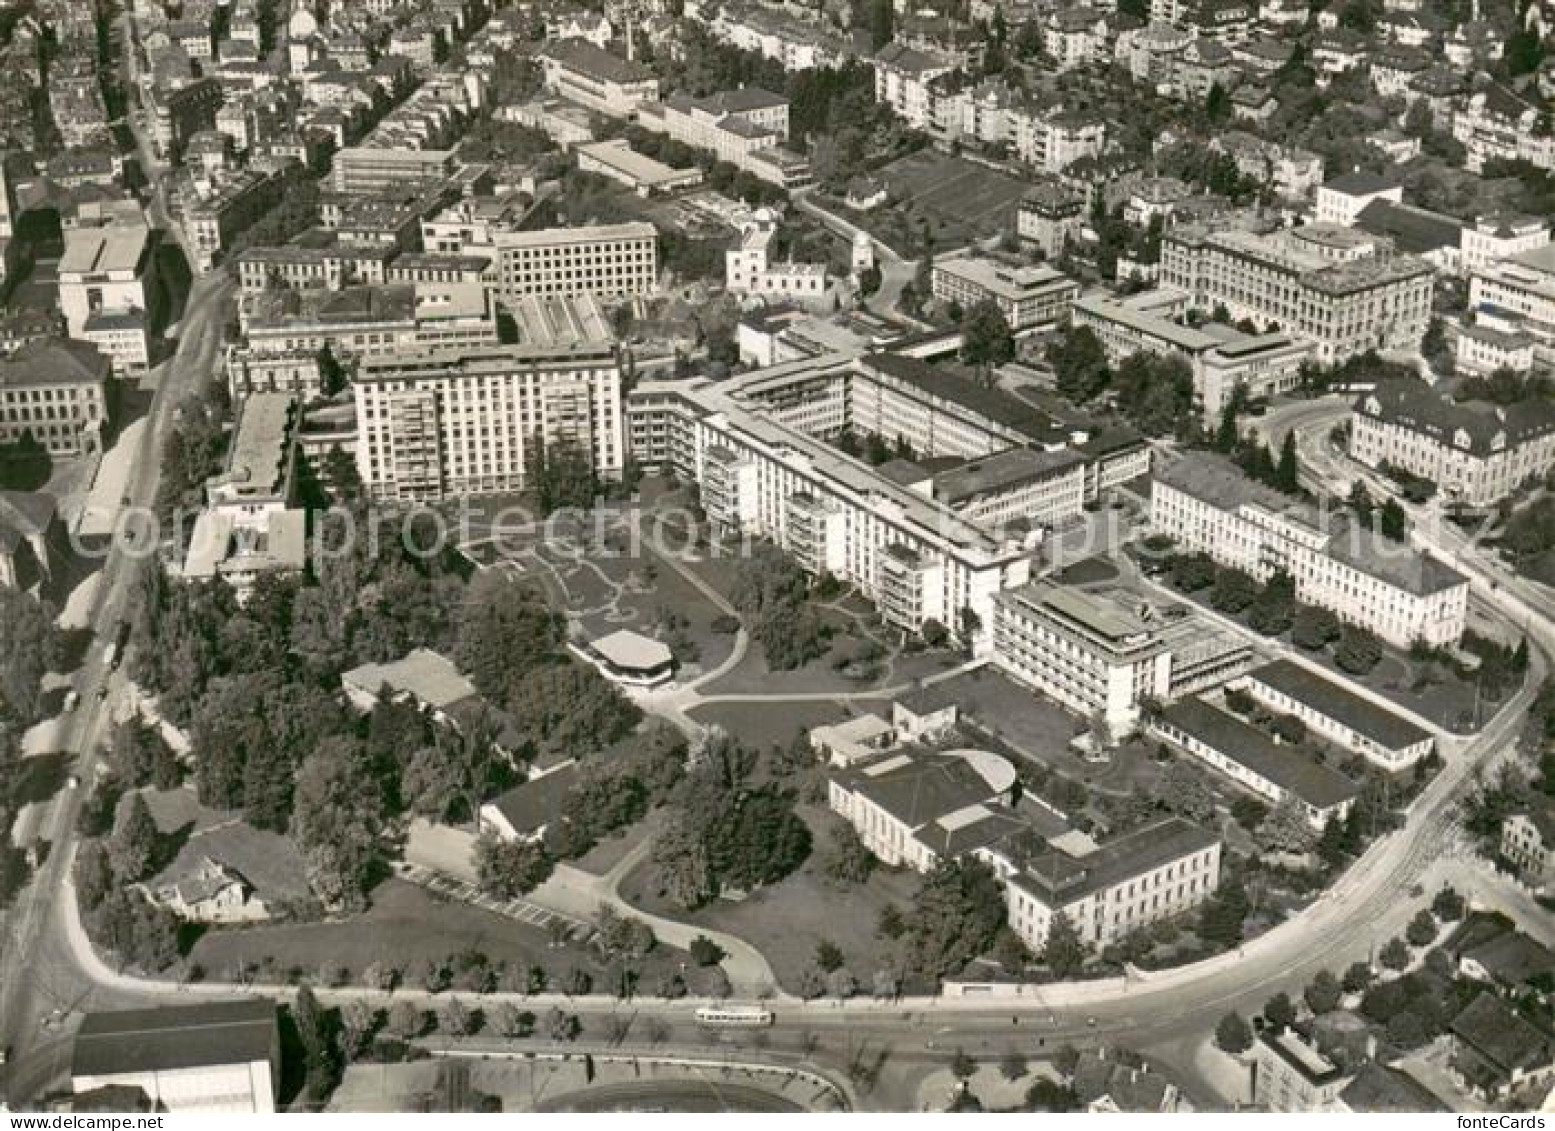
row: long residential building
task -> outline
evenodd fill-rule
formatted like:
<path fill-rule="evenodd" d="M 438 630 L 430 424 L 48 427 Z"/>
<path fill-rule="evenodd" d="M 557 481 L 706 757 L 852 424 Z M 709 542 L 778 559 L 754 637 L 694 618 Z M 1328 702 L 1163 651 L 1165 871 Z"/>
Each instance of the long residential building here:
<path fill-rule="evenodd" d="M 635 222 L 612 225 L 523 231 L 493 231 L 491 246 L 469 244 L 463 250 L 470 254 L 488 254 L 495 260 L 495 296 L 510 307 L 526 296 L 592 296 L 609 300 L 654 292 L 658 281 L 657 231 L 650 222 Z"/>
<path fill-rule="evenodd" d="M 1027 946 L 1040 953 L 1056 915 L 1065 915 L 1087 945 L 1100 950 L 1158 921 L 1185 914 L 1209 899 L 1218 890 L 1222 844 L 1216 833 L 1175 817 L 1142 827 L 1078 856 L 1053 846 L 1005 878 L 1009 925 Z"/>
<path fill-rule="evenodd" d="M 1262 583 L 1281 570 L 1293 579 L 1298 600 L 1322 607 L 1402 648 L 1421 641 L 1431 646 L 1454 646 L 1463 634 L 1467 611 L 1468 579 L 1435 556 L 1389 540 L 1336 514 L 1325 514 L 1251 480 L 1226 457 L 1196 452 L 1157 472 L 1152 492 L 1151 519 L 1153 529 L 1174 539 L 1180 552 L 1205 552 L 1218 563 L 1244 570 Z"/>
<path fill-rule="evenodd" d="M 1418 351 L 1430 319 L 1434 270 L 1425 260 L 1395 253 L 1385 241 L 1348 228 L 1319 224 L 1267 234 L 1192 226 L 1171 229 L 1162 240 L 1160 283 L 1189 293 L 1193 307 L 1206 311 L 1223 305 L 1233 321 L 1247 318 L 1267 329 L 1276 329 L 1313 341 L 1319 361 L 1331 364 L 1374 350 Z"/>
<path fill-rule="evenodd" d="M 1541 480 L 1555 464 L 1555 404 L 1547 397 L 1535 395 L 1508 406 L 1473 400 L 1460 402 L 1414 378 L 1383 381 L 1356 401 L 1350 424 L 1349 451 L 1352 457 L 1372 467 L 1387 465 L 1434 482 L 1450 500 L 1474 507 L 1491 507 L 1530 481 Z"/>
<path fill-rule="evenodd" d="M 985 649 L 995 593 L 1029 579 L 1030 554 L 1019 539 L 998 537 L 937 501 L 904 487 L 802 430 L 785 423 L 738 384 L 728 387 L 697 380 L 643 384 L 633 391 L 629 403 L 634 456 L 642 465 L 666 467 L 700 484 L 702 506 L 714 528 L 724 535 L 759 535 L 779 543 L 812 574 L 828 573 L 857 586 L 894 625 L 915 631 L 930 619 L 958 631 L 970 609 L 979 647 Z M 843 375 L 850 370 L 850 358 L 836 355 L 756 374 L 766 384 L 780 378 Z"/>
<path fill-rule="evenodd" d="M 812 179 L 808 160 L 787 147 L 789 106 L 786 99 L 758 88 L 748 87 L 697 100 L 678 95 L 663 102 L 639 107 L 638 120 L 642 126 L 704 151 L 766 182 L 791 190 L 807 186 Z"/>
<path fill-rule="evenodd" d="M 626 454 L 621 405 L 621 369 L 607 321 L 597 302 L 590 298 L 523 298 L 512 307 L 520 338 L 519 344 L 392 353 L 363 359 L 352 381 L 358 422 L 357 467 L 364 485 L 375 498 L 434 501 L 452 496 L 522 491 L 536 444 L 573 443 L 590 457 L 595 473 L 605 479 L 619 476 Z"/>
<path fill-rule="evenodd" d="M 1345 818 L 1361 789 L 1356 783 L 1295 746 L 1278 744 L 1258 728 L 1195 696 L 1169 706 L 1153 724 L 1152 732 L 1273 805 L 1290 800 L 1298 806 L 1312 828 L 1322 829 L 1331 820 Z"/>

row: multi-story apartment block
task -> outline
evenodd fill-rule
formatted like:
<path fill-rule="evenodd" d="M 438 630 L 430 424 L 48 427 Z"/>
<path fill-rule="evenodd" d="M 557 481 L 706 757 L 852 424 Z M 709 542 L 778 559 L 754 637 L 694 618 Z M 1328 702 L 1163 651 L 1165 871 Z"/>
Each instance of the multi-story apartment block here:
<path fill-rule="evenodd" d="M 1013 266 L 975 255 L 960 254 L 935 260 L 930 282 L 934 297 L 944 302 L 955 302 L 966 308 L 983 301 L 992 301 L 1000 310 L 1010 327 L 1017 333 L 1056 326 L 1068 318 L 1070 307 L 1079 294 L 1079 284 L 1051 267 Z"/>
<path fill-rule="evenodd" d="M 1100 116 L 1092 112 L 1079 110 L 1061 110 L 1041 113 L 1023 113 L 1013 118 L 1015 152 L 1020 159 L 1040 170 L 1050 173 L 1062 173 L 1082 158 L 1099 156 L 1106 142 L 1106 123 Z"/>
<path fill-rule="evenodd" d="M 1344 819 L 1360 792 L 1358 784 L 1298 748 L 1275 742 L 1258 728 L 1197 697 L 1187 697 L 1166 708 L 1152 723 L 1152 733 L 1216 770 L 1236 784 L 1272 804 L 1294 801 L 1313 828 L 1322 829 L 1331 820 Z"/>
<path fill-rule="evenodd" d="M 223 102 L 222 84 L 214 78 L 203 78 L 168 89 L 162 89 L 153 85 L 148 91 L 151 114 L 151 138 L 158 153 L 174 161 L 179 159 L 189 139 L 200 131 L 214 128 L 217 113 Z"/>
<path fill-rule="evenodd" d="M 100 450 L 107 416 L 106 385 L 110 369 L 110 360 L 91 343 L 55 338 L 41 338 L 24 344 L 0 361 L 0 443 L 13 444 L 28 435 L 53 456 L 72 457 Z"/>
<path fill-rule="evenodd" d="M 150 322 L 156 313 L 148 303 L 157 293 L 152 233 L 142 220 L 90 228 L 78 227 L 65 233 L 65 251 L 58 264 L 59 302 L 70 336 L 97 343 L 120 371 L 134 372 L 146 368 L 150 351 Z"/>
<path fill-rule="evenodd" d="M 395 248 L 319 241 L 246 249 L 235 260 L 243 294 L 255 294 L 277 285 L 302 290 L 320 288 L 332 291 L 354 284 L 378 285 L 388 281 L 388 266 L 395 258 Z"/>
<path fill-rule="evenodd" d="M 590 295 L 601 298 L 621 298 L 655 292 L 658 282 L 657 232 L 652 223 L 634 222 L 606 226 L 494 232 L 490 248 L 474 245 L 463 249 L 474 254 L 491 254 L 496 266 L 495 294 L 505 305 L 514 305 L 525 296 L 573 296 Z"/>
<path fill-rule="evenodd" d="M 454 155 L 452 150 L 428 149 L 405 149 L 382 147 L 355 146 L 342 149 L 334 155 L 332 163 L 332 186 L 339 192 L 356 195 L 380 196 L 405 190 L 408 186 L 439 182 L 447 179 L 454 171 Z"/>
<path fill-rule="evenodd" d="M 1293 661 L 1281 659 L 1252 670 L 1240 686 L 1271 709 L 1298 718 L 1310 730 L 1357 753 L 1390 773 L 1406 768 L 1433 752 L 1435 743 L 1431 734 L 1402 716 Z"/>
<path fill-rule="evenodd" d="M 363 359 L 352 381 L 358 424 L 357 467 L 365 486 L 376 498 L 434 500 L 457 494 L 485 494 L 523 490 L 535 446 L 570 442 L 588 454 L 599 477 L 618 477 L 626 456 L 621 405 L 621 368 L 604 314 L 593 298 L 527 297 L 512 305 L 520 340 L 516 345 L 403 352 Z"/>
<path fill-rule="evenodd" d="M 1019 539 L 998 537 L 940 503 L 899 484 L 782 419 L 817 423 L 810 405 L 823 404 L 834 417 L 833 433 L 846 425 L 846 396 L 839 385 L 853 372 L 847 356 L 833 356 L 762 371 L 727 387 L 700 380 L 646 384 L 633 391 L 629 403 L 634 457 L 644 466 L 667 467 L 702 484 L 701 502 L 711 524 L 724 535 L 763 535 L 860 589 L 892 624 L 914 631 L 931 619 L 958 631 L 975 623 L 975 645 L 984 651 L 995 593 L 1029 579 L 1030 555 Z M 761 399 L 764 386 L 788 397 L 814 378 L 818 400 L 802 396 L 786 412 Z M 834 401 L 824 388 L 836 389 L 842 395 Z"/>
<path fill-rule="evenodd" d="M 1382 176 L 1358 171 L 1341 175 L 1320 186 L 1317 190 L 1314 220 L 1319 224 L 1348 226 L 1354 224 L 1361 211 L 1375 201 L 1388 201 L 1394 204 L 1402 204 L 1403 189 L 1400 184 Z"/>
<path fill-rule="evenodd" d="M 792 10 L 763 5 L 725 3 L 718 6 L 717 16 L 705 25 L 714 38 L 745 50 L 753 51 L 777 62 L 788 72 L 824 67 L 838 68 L 855 55 L 850 39 L 816 19 L 804 19 L 792 14 Z"/>
<path fill-rule="evenodd" d="M 436 348 L 478 348 L 498 342 L 497 325 L 489 298 L 482 289 L 460 284 L 346 285 L 337 290 L 316 287 L 303 290 L 278 290 L 245 295 L 240 310 L 240 325 L 252 356 L 315 354 L 327 345 L 339 360 L 358 359 Z"/>
<path fill-rule="evenodd" d="M 1520 878 L 1539 892 L 1555 891 L 1555 803 L 1546 795 L 1536 794 L 1526 811 L 1512 814 L 1503 820 L 1500 843 L 1500 854 L 1510 862 Z"/>
<path fill-rule="evenodd" d="M 931 85 L 934 80 L 955 70 L 954 62 L 941 56 L 913 49 L 898 43 L 890 43 L 877 54 L 874 61 L 875 89 L 876 100 L 887 105 L 912 128 L 927 130 L 933 125 L 935 97 Z"/>
<path fill-rule="evenodd" d="M 1017 234 L 1025 245 L 1040 250 L 1045 259 L 1054 260 L 1062 255 L 1069 241 L 1077 236 L 1083 224 L 1086 211 L 1086 198 L 1082 192 L 1054 178 L 1041 181 L 1022 198 L 1017 210 Z"/>
<path fill-rule="evenodd" d="M 1121 299 L 1087 297 L 1076 300 L 1072 309 L 1072 324 L 1088 328 L 1098 337 L 1114 365 L 1135 353 L 1145 351 L 1183 358 L 1192 369 L 1196 399 L 1205 420 L 1217 420 L 1233 390 L 1241 386 L 1251 398 L 1267 398 L 1287 392 L 1300 385 L 1302 365 L 1312 357 L 1313 344 L 1284 332 L 1249 336 L 1225 324 L 1213 324 L 1207 329 L 1186 326 L 1158 311 L 1185 307 L 1187 296 L 1178 291 L 1156 290 Z"/>
<path fill-rule="evenodd" d="M 1434 272 L 1430 264 L 1415 257 L 1397 254 L 1375 237 L 1333 225 L 1315 225 L 1269 234 L 1191 226 L 1170 230 L 1162 240 L 1160 283 L 1188 292 L 1200 310 L 1224 305 L 1234 319 L 1246 318 L 1314 341 L 1319 361 L 1334 363 L 1373 350 L 1417 350 L 1430 320 Z"/>
<path fill-rule="evenodd" d="M 1294 1029 L 1267 1029 L 1260 1033 L 1255 1047 L 1254 1102 L 1263 1110 L 1285 1113 L 1311 1113 L 1329 1110 L 1353 1077 Z"/>
<path fill-rule="evenodd" d="M 788 132 L 788 104 L 785 99 L 755 87 L 746 87 L 701 99 L 677 96 L 660 103 L 640 106 L 638 116 L 640 125 L 707 152 L 762 180 L 790 190 L 804 187 L 811 182 L 809 160 L 787 148 Z"/>
<path fill-rule="evenodd" d="M 256 169 L 240 173 L 233 178 L 210 188 L 208 194 L 192 197 L 184 205 L 182 218 L 187 240 L 198 270 L 210 271 L 231 246 L 233 239 L 276 206 L 302 178 L 304 170 L 297 162 L 286 161 L 269 170 Z"/>
<path fill-rule="evenodd" d="M 993 529 L 1026 529 L 1053 528 L 1071 520 L 1082 512 L 1087 498 L 1087 455 L 1070 447 L 1053 450 L 1019 447 L 967 463 L 931 477 L 925 489 L 964 518 Z"/>
<path fill-rule="evenodd" d="M 1420 640 L 1432 646 L 1451 646 L 1462 636 L 1467 612 L 1468 579 L 1434 556 L 1388 540 L 1337 515 L 1325 515 L 1247 478 L 1229 459 L 1198 452 L 1156 473 L 1151 502 L 1151 523 L 1156 530 L 1175 539 L 1181 552 L 1205 552 L 1219 563 L 1241 569 L 1262 582 L 1281 571 L 1293 578 L 1297 599 L 1329 609 L 1344 621 L 1356 624 L 1403 648 Z"/>
<path fill-rule="evenodd" d="M 1525 375 L 1534 368 L 1536 353 L 1536 340 L 1519 329 L 1503 330 L 1488 320 L 1460 325 L 1454 349 L 1455 366 L 1458 373 L 1488 376 L 1502 369 Z"/>
<path fill-rule="evenodd" d="M 995 604 L 994 661 L 1009 676 L 1047 695 L 1079 715 L 1103 722 L 1114 740 L 1134 732 L 1149 701 L 1159 703 L 1221 685 L 1245 672 L 1252 659 L 1247 644 L 1187 617 L 1167 622 L 1149 604 L 1108 593 L 1096 593 L 1043 580 L 1001 594 Z"/>
<path fill-rule="evenodd" d="M 1555 168 L 1555 137 L 1539 129 L 1539 109 L 1500 83 L 1493 82 L 1469 97 L 1466 105 L 1458 109 L 1452 120 L 1452 135 L 1465 146 L 1464 166 L 1469 172 L 1479 173 L 1488 159 L 1523 161 L 1545 170 Z"/>
<path fill-rule="evenodd" d="M 1470 278 L 1469 307 L 1481 315 L 1488 311 L 1494 313 L 1496 319 L 1534 339 L 1536 357 L 1547 364 L 1555 363 L 1555 245 L 1547 245 L 1484 265 L 1474 271 Z"/>
<path fill-rule="evenodd" d="M 1491 507 L 1531 480 L 1540 480 L 1555 464 L 1555 408 L 1547 398 L 1534 396 L 1507 406 L 1477 401 L 1459 402 L 1415 379 L 1385 380 L 1356 401 L 1351 419 L 1349 451 L 1353 458 L 1372 467 L 1391 465 L 1435 482 L 1450 500 L 1474 507 Z"/>
<path fill-rule="evenodd" d="M 657 101 L 659 97 L 659 81 L 650 67 L 621 58 L 583 39 L 567 39 L 546 45 L 539 55 L 546 87 L 561 97 L 611 116 L 630 117 L 644 104 Z"/>
<path fill-rule="evenodd" d="M 1216 833 L 1174 817 L 1139 828 L 1080 856 L 1053 846 L 1005 877 L 1008 923 L 1027 946 L 1040 953 L 1056 915 L 1067 916 L 1084 943 L 1099 950 L 1159 921 L 1185 914 L 1209 899 L 1218 888 L 1222 845 Z"/>
<path fill-rule="evenodd" d="M 1551 241 L 1550 225 L 1548 219 L 1514 214 L 1490 214 L 1478 217 L 1472 226 L 1464 226 L 1461 237 L 1460 264 L 1463 271 L 1472 272 L 1496 262 L 1546 247 Z"/>

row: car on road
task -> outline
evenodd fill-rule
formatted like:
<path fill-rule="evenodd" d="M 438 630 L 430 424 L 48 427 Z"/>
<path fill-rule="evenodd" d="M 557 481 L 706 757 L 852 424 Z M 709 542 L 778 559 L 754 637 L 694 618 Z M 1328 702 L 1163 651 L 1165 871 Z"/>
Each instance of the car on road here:
<path fill-rule="evenodd" d="M 68 714 L 74 711 L 79 703 L 79 692 L 72 688 L 66 695 L 62 707 L 63 713 Z"/>

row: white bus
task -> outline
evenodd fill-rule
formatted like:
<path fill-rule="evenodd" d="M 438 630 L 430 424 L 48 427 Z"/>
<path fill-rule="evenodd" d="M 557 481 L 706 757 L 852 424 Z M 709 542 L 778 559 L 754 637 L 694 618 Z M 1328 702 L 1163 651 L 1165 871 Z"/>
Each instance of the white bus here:
<path fill-rule="evenodd" d="M 775 1017 L 770 1010 L 757 1006 L 726 1005 L 698 1008 L 695 1012 L 695 1019 L 699 1025 L 722 1027 L 761 1027 L 771 1025 Z"/>

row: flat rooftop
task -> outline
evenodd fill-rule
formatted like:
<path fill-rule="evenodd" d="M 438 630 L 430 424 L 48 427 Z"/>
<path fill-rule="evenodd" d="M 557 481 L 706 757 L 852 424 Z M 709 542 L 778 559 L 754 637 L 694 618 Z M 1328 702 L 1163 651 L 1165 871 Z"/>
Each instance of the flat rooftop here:
<path fill-rule="evenodd" d="M 72 275 L 93 275 L 119 273 L 138 273 L 145 257 L 151 234 L 144 223 L 117 223 L 102 227 L 72 229 L 65 232 L 65 249 L 57 267 L 61 278 Z"/>
<path fill-rule="evenodd" d="M 252 489 L 271 490 L 278 487 L 283 477 L 287 446 L 295 400 L 291 393 L 257 392 L 244 399 L 231 449 L 226 476 L 227 481 L 246 484 Z"/>
<path fill-rule="evenodd" d="M 618 224 L 545 229 L 533 231 L 493 233 L 495 246 L 504 249 L 540 248 L 567 245 L 656 239 L 657 231 L 651 222 L 629 222 Z"/>

